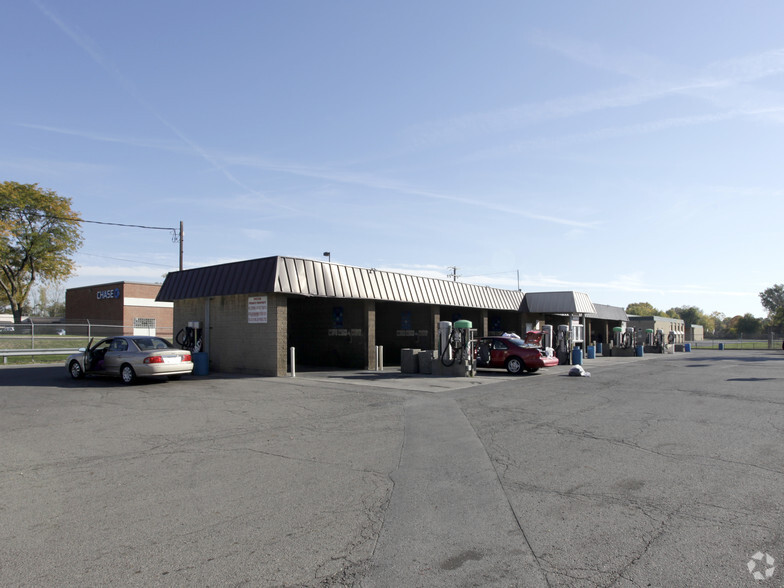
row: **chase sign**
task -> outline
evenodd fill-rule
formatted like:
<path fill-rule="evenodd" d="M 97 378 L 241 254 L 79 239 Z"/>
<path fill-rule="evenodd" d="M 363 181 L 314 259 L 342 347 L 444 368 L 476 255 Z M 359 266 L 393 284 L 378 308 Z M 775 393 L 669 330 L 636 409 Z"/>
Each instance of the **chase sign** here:
<path fill-rule="evenodd" d="M 121 294 L 119 288 L 103 290 L 97 291 L 97 300 L 119 299 Z"/>

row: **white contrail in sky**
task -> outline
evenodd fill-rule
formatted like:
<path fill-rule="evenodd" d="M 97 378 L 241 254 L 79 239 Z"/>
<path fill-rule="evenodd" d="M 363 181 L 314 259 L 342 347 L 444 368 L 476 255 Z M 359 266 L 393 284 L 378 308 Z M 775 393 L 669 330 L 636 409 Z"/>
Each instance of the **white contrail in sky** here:
<path fill-rule="evenodd" d="M 40 11 L 67 36 L 84 51 L 113 78 L 116 83 L 121 87 L 138 103 L 184 143 L 194 152 L 220 172 L 232 183 L 273 205 L 286 209 L 293 210 L 288 205 L 279 203 L 271 199 L 246 185 L 235 176 L 219 161 L 181 131 L 158 112 L 140 93 L 136 87 L 116 66 L 87 35 L 82 33 L 61 19 L 44 4 L 39 0 L 31 0 Z"/>

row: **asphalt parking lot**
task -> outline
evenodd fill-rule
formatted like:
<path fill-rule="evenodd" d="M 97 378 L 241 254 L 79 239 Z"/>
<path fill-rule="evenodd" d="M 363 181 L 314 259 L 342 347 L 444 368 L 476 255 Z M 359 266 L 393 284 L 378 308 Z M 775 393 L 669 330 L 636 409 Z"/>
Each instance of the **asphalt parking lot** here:
<path fill-rule="evenodd" d="M 585 360 L 591 378 L 569 378 L 567 365 L 513 378 L 502 372 L 481 372 L 477 378 L 442 378 L 386 372 L 298 372 L 297 378 L 248 378 L 217 374 L 126 386 L 115 380 L 71 380 L 62 367 L 0 367 L 0 585 L 7 586 L 586 586 L 784 586 L 784 352 L 778 351 L 697 351 L 672 355 Z"/>

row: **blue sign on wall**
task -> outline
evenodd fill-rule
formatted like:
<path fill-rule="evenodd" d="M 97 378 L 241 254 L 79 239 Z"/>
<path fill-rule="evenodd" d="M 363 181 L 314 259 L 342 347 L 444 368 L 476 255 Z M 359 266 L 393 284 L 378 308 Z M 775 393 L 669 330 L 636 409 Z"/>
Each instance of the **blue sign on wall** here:
<path fill-rule="evenodd" d="M 97 299 L 100 300 L 119 299 L 121 295 L 119 287 L 114 289 L 101 290 L 97 292 Z"/>
<path fill-rule="evenodd" d="M 343 327 L 343 307 L 333 307 L 333 323 L 335 328 L 339 328 Z"/>

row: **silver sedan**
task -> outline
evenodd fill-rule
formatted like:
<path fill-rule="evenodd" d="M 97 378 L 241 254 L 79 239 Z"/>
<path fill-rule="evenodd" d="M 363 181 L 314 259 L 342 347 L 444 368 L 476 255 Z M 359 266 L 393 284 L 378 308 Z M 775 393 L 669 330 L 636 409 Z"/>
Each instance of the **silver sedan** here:
<path fill-rule="evenodd" d="M 65 364 L 67 370 L 74 379 L 79 379 L 88 374 L 118 376 L 127 384 L 133 383 L 138 377 L 165 376 L 173 380 L 192 372 L 193 365 L 190 351 L 175 348 L 169 341 L 160 337 L 150 336 L 118 336 L 100 340 L 94 346 L 92 338 L 87 347 L 68 357 Z"/>

